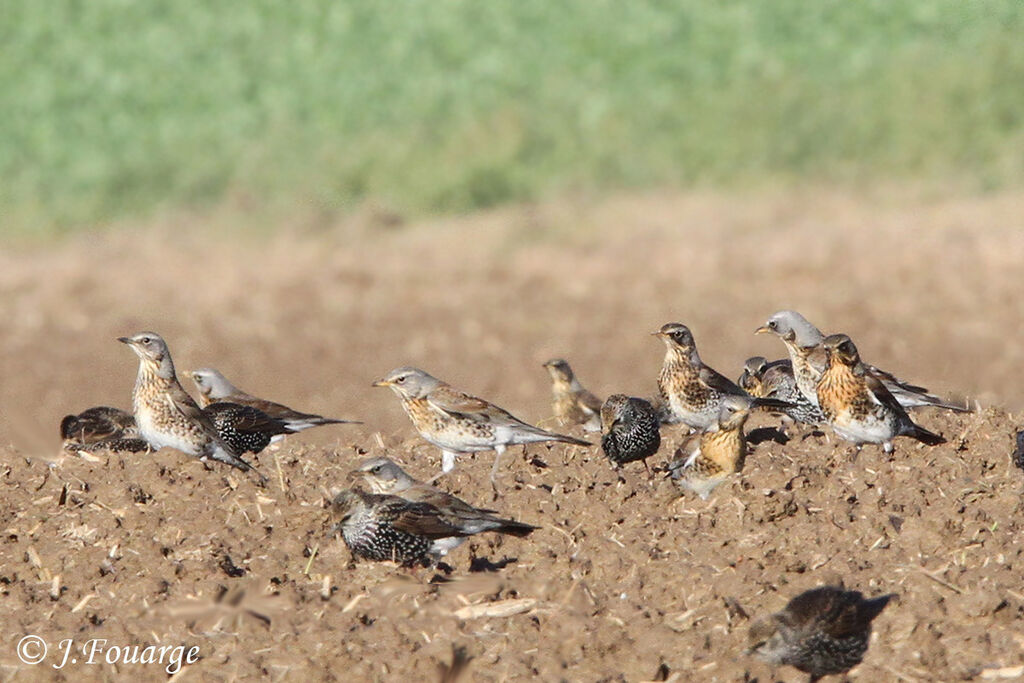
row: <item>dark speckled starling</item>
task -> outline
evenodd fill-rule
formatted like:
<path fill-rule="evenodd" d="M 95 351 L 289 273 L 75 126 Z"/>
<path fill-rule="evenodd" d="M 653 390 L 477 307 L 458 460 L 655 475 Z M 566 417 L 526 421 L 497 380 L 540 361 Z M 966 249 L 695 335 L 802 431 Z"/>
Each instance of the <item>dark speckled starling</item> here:
<path fill-rule="evenodd" d="M 596 396 L 581 385 L 567 361 L 560 359 L 552 359 L 543 364 L 548 371 L 552 382 L 552 390 L 554 415 L 562 426 L 578 424 L 583 425 L 584 430 L 593 432 L 601 430 L 600 416 L 601 402 Z"/>
<path fill-rule="evenodd" d="M 780 411 L 794 421 L 810 425 L 817 425 L 825 422 L 824 416 L 816 404 L 811 402 L 800 392 L 793 374 L 791 361 L 785 360 L 768 361 L 763 357 L 758 356 L 747 359 L 737 384 L 752 396 L 764 398 L 773 398 L 790 403 L 791 406 Z"/>
<path fill-rule="evenodd" d="M 335 513 L 340 519 L 334 530 L 340 530 L 346 544 L 355 556 L 377 561 L 395 561 L 407 566 L 430 563 L 461 543 L 464 537 L 473 534 L 447 521 L 435 506 L 425 503 L 415 503 L 396 496 L 373 494 L 355 488 L 343 490 L 334 498 L 333 505 Z"/>
<path fill-rule="evenodd" d="M 206 406 L 214 402 L 229 402 L 255 408 L 273 418 L 282 422 L 294 433 L 317 426 L 333 424 L 361 424 L 357 421 L 329 418 L 314 414 L 300 412 L 279 403 L 253 396 L 239 389 L 232 384 L 218 371 L 212 368 L 203 368 L 189 373 L 200 392 L 199 404 Z"/>
<path fill-rule="evenodd" d="M 375 494 L 385 494 L 397 496 L 413 503 L 426 503 L 437 508 L 442 519 L 465 532 L 473 534 L 491 531 L 522 537 L 526 536 L 538 528 L 531 525 L 497 516 L 494 510 L 478 508 L 439 488 L 417 480 L 388 458 L 378 457 L 363 461 L 358 468 L 350 472 L 350 477 L 361 477 Z"/>
<path fill-rule="evenodd" d="M 791 600 L 783 610 L 757 621 L 750 627 L 748 652 L 756 655 L 774 665 L 786 664 L 811 675 L 810 682 L 814 683 L 824 676 L 844 673 L 861 662 L 868 647 L 872 622 L 894 596 L 890 594 L 866 600 L 860 592 L 847 591 L 840 587 L 824 586 L 804 592 Z"/>
<path fill-rule="evenodd" d="M 1016 437 L 1016 447 L 1012 455 L 1012 459 L 1015 465 L 1019 468 L 1024 469 L 1024 430 L 1022 430 L 1017 432 Z"/>
<path fill-rule="evenodd" d="M 602 436 L 601 445 L 605 454 L 616 467 L 638 460 L 644 461 L 657 452 L 661 444 L 660 423 L 655 409 L 644 399 L 627 396 L 623 394 L 614 394 L 607 399 L 601 409 Z"/>
<path fill-rule="evenodd" d="M 270 444 L 275 436 L 295 433 L 282 422 L 253 407 L 227 402 L 214 402 L 201 409 L 212 421 L 220 437 L 238 453 L 250 452 L 257 455 Z"/>
<path fill-rule="evenodd" d="M 860 446 L 865 443 L 882 444 L 886 453 L 893 451 L 892 440 L 898 436 L 908 436 L 928 445 L 937 445 L 945 442 L 944 438 L 925 429 L 914 423 L 900 404 L 881 382 L 861 361 L 856 347 L 847 335 L 837 334 L 826 338 L 822 343 L 826 356 L 827 368 L 819 379 L 817 387 L 818 403 L 828 423 L 839 436 Z"/>
<path fill-rule="evenodd" d="M 76 415 L 66 415 L 61 422 L 60 429 L 61 436 L 65 441 L 80 444 L 89 444 L 111 439 L 128 438 L 136 438 L 138 433 L 133 415 L 125 411 L 115 408 L 103 406 L 90 408 Z"/>
<path fill-rule="evenodd" d="M 799 391 L 812 403 L 817 404 L 816 386 L 826 368 L 827 362 L 822 344 L 826 336 L 798 312 L 785 310 L 774 313 L 755 333 L 773 333 L 781 339 L 789 351 L 794 375 Z M 923 387 L 917 386 L 902 380 L 890 373 L 865 363 L 865 368 L 878 378 L 885 387 L 905 409 L 921 407 L 936 407 L 961 412 L 969 412 L 969 407 L 946 402 Z"/>

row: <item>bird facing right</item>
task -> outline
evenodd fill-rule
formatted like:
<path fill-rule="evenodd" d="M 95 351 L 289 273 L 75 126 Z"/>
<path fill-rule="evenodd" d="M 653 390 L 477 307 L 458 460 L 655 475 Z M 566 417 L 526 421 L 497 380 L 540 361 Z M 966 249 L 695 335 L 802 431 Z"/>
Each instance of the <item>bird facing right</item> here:
<path fill-rule="evenodd" d="M 886 595 L 866 600 L 861 593 L 834 586 L 824 586 L 804 592 L 792 599 L 783 610 L 760 619 L 751 625 L 748 635 L 748 654 L 754 654 L 773 665 L 783 664 L 792 666 L 811 675 L 810 683 L 814 683 L 824 676 L 844 673 L 861 662 L 868 647 L 872 622 L 895 595 Z"/>

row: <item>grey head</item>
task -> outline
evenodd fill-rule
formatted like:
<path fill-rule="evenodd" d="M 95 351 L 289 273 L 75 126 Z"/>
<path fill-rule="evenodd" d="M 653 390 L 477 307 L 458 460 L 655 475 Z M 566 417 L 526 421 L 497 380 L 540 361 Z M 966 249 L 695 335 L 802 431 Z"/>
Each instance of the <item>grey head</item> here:
<path fill-rule="evenodd" d="M 408 474 L 395 462 L 385 457 L 376 457 L 365 460 L 355 469 L 350 474 L 350 478 L 361 477 L 370 487 L 373 492 L 379 494 L 396 494 L 409 488 L 418 483 L 415 479 Z"/>
<path fill-rule="evenodd" d="M 422 370 L 412 367 L 404 366 L 393 370 L 381 379 L 372 384 L 377 387 L 388 386 L 400 396 L 407 399 L 417 399 L 426 397 L 430 392 L 441 384 L 439 380 Z"/>
<path fill-rule="evenodd" d="M 736 395 L 726 395 L 722 397 L 719 408 L 718 423 L 721 428 L 726 429 L 734 429 L 743 424 L 749 415 L 753 402 L 749 397 Z"/>
<path fill-rule="evenodd" d="M 802 348 L 817 346 L 824 339 L 824 335 L 798 312 L 790 310 L 785 310 L 774 313 L 764 325 L 757 329 L 755 333 L 771 333 L 775 334 L 784 340 Z"/>
<path fill-rule="evenodd" d="M 196 385 L 202 395 L 214 401 L 232 396 L 241 392 L 233 385 L 216 369 L 207 367 L 191 371 L 189 374 L 191 378 Z"/>
<path fill-rule="evenodd" d="M 174 366 L 166 343 L 160 335 L 154 332 L 144 331 L 129 337 L 119 337 L 118 341 L 127 344 L 140 359 L 140 369 L 144 368 L 153 371 L 165 378 L 174 378 Z"/>

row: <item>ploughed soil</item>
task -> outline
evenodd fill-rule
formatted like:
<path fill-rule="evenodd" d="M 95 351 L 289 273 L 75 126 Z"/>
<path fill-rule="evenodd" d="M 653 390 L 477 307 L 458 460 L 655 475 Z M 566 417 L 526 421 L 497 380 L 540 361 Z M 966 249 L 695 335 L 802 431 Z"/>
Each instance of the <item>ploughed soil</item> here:
<path fill-rule="evenodd" d="M 849 677 L 863 681 L 1003 680 L 1024 676 L 1024 554 L 1021 549 L 1024 475 L 1009 458 L 1024 396 L 1021 337 L 1024 308 L 1024 195 L 1013 192 L 972 199 L 894 190 L 854 195 L 809 191 L 758 195 L 655 195 L 541 204 L 468 217 L 407 224 L 381 210 L 346 219 L 305 219 L 271 234 L 213 233 L 206 221 L 190 217 L 146 227 L 70 238 L 47 246 L 10 246 L 0 259 L 0 680 L 164 680 L 168 663 L 125 663 L 114 647 L 198 646 L 198 661 L 184 666 L 174 680 L 437 680 L 461 647 L 469 659 L 462 680 L 801 681 L 807 678 L 789 667 L 772 668 L 744 654 L 750 619 L 778 609 L 803 589 L 839 581 L 868 595 L 898 594 L 877 620 L 867 656 Z M 690 325 L 706 362 L 734 377 L 748 355 L 782 356 L 782 343 L 751 332 L 780 308 L 796 308 L 828 332 L 849 332 L 869 362 L 979 407 L 973 414 L 918 410 L 914 418 L 949 441 L 932 449 L 901 438 L 893 455 L 798 429 L 753 445 L 745 470 L 702 501 L 637 463 L 616 474 L 597 448 L 537 445 L 507 453 L 494 500 L 488 482 L 491 454 L 460 458 L 456 471 L 437 482 L 465 499 L 541 527 L 526 539 L 479 536 L 447 556 L 446 567 L 410 570 L 388 563 L 354 563 L 340 538 L 330 538 L 329 498 L 363 457 L 386 454 L 423 479 L 439 471 L 439 452 L 416 436 L 392 393 L 369 384 L 396 365 L 416 365 L 529 421 L 553 427 L 544 359 L 565 356 L 594 393 L 653 394 L 663 346 L 647 333 L 674 319 Z M 268 482 L 167 449 L 154 454 L 79 456 L 61 451 L 56 425 L 64 414 L 100 404 L 129 407 L 137 361 L 115 337 L 152 328 L 167 339 L 179 371 L 211 364 L 248 391 L 323 414 L 364 420 L 364 424 L 321 428 L 290 437 L 256 458 Z M 30 633 L 50 646 L 42 664 L 22 664 L 15 646 Z M 671 425 L 651 466 L 665 464 L 685 434 Z M 759 413 L 747 430 L 762 439 L 779 420 Z"/>

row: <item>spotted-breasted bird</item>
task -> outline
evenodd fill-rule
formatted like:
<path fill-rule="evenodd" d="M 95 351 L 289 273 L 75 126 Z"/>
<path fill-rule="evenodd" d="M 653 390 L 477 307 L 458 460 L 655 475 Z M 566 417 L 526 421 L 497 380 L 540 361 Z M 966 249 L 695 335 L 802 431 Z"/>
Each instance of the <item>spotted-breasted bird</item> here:
<path fill-rule="evenodd" d="M 133 395 L 134 416 L 140 436 L 153 448 L 171 447 L 201 459 L 209 458 L 246 471 L 254 469 L 235 450 L 220 437 L 212 421 L 179 384 L 167 345 L 157 333 L 142 332 L 131 337 L 122 337 L 118 340 L 128 345 L 139 358 L 139 369 Z"/>
<path fill-rule="evenodd" d="M 202 412 L 211 419 L 220 437 L 238 453 L 250 452 L 254 454 L 260 453 L 277 437 L 295 432 L 282 422 L 251 406 L 246 406 L 224 401 L 217 401 L 202 408 Z"/>
<path fill-rule="evenodd" d="M 392 371 L 373 385 L 390 387 L 399 397 L 406 412 L 420 436 L 442 450 L 442 472 L 449 472 L 454 466 L 456 454 L 494 450 L 496 454 L 490 480 L 495 481 L 501 455 L 509 445 L 554 441 L 589 447 L 588 442 L 569 436 L 550 432 L 525 423 L 501 408 L 482 399 L 457 390 L 446 383 L 417 368 L 401 367 Z"/>
<path fill-rule="evenodd" d="M 680 323 L 666 323 L 659 331 L 652 333 L 662 339 L 666 347 L 666 353 L 658 381 L 661 397 L 669 412 L 674 418 L 698 430 L 713 426 L 717 421 L 722 400 L 729 395 L 751 398 L 745 391 L 723 375 L 703 363 L 698 353 L 694 339 L 689 328 Z M 782 409 L 789 406 L 785 402 L 768 398 L 754 398 L 751 406 Z"/>
<path fill-rule="evenodd" d="M 219 401 L 252 407 L 281 422 L 294 433 L 314 427 L 333 424 L 361 424 L 357 421 L 329 418 L 314 414 L 297 411 L 285 405 L 254 396 L 237 388 L 218 371 L 212 368 L 203 368 L 189 373 L 200 392 L 199 402 L 205 406 Z M 274 437 L 272 443 L 284 437 L 282 433 Z"/>
<path fill-rule="evenodd" d="M 817 405 L 809 401 L 798 388 L 793 373 L 791 361 L 787 360 L 768 361 L 763 356 L 750 357 L 745 363 L 743 372 L 736 383 L 753 397 L 778 399 L 789 403 L 792 407 L 781 409 L 783 413 L 793 421 L 811 425 L 816 425 L 824 422 L 824 417 Z"/>
<path fill-rule="evenodd" d="M 700 435 L 692 437 L 697 443 L 696 447 L 687 455 L 688 443 L 676 451 L 676 458 L 668 465 L 669 475 L 676 484 L 699 495 L 702 499 L 706 499 L 715 488 L 743 468 L 747 452 L 747 444 L 744 427 L 751 408 L 752 399 L 744 396 L 726 396 L 721 401 L 716 422 L 703 430 Z"/>
<path fill-rule="evenodd" d="M 659 450 L 661 444 L 660 423 L 655 408 L 646 400 L 621 394 L 615 394 L 607 398 L 601 409 L 602 436 L 601 441 L 602 450 L 615 467 L 638 460 L 644 461 Z"/>
<path fill-rule="evenodd" d="M 868 648 L 872 622 L 895 596 L 891 594 L 865 600 L 861 593 L 834 586 L 824 586 L 803 592 L 791 600 L 783 610 L 758 620 L 751 625 L 748 635 L 748 654 L 753 654 L 774 665 L 788 665 L 810 675 L 810 682 L 814 683 L 824 676 L 844 673 L 861 662 Z"/>
<path fill-rule="evenodd" d="M 818 381 L 816 389 L 818 403 L 827 422 L 839 436 L 859 446 L 865 443 L 882 444 L 886 453 L 893 451 L 892 440 L 898 436 L 908 436 L 928 445 L 937 445 L 945 442 L 944 438 L 915 424 L 880 379 L 861 362 L 857 348 L 846 334 L 836 334 L 825 338 L 822 343 L 826 358 L 826 368 Z"/>
<path fill-rule="evenodd" d="M 79 444 L 90 444 L 105 440 L 125 438 L 132 439 L 138 436 L 134 416 L 126 411 L 111 407 L 99 406 L 87 409 L 76 415 L 68 415 L 63 418 L 60 425 L 61 436 L 64 441 Z"/>
<path fill-rule="evenodd" d="M 775 313 L 760 327 L 756 330 L 756 334 L 771 333 L 777 335 L 788 349 L 797 386 L 800 391 L 808 400 L 817 405 L 816 389 L 818 381 L 826 366 L 825 352 L 821 345 L 826 336 L 796 311 L 784 310 Z M 917 386 L 900 379 L 890 373 L 865 363 L 866 368 L 877 377 L 904 408 L 935 407 L 961 412 L 969 411 L 968 407 L 948 402 L 930 393 L 923 387 Z"/>
<path fill-rule="evenodd" d="M 580 424 L 587 431 L 599 431 L 601 427 L 600 415 L 601 401 L 596 396 L 581 385 L 567 361 L 563 359 L 552 359 L 543 364 L 551 377 L 554 415 L 562 426 Z"/>
<path fill-rule="evenodd" d="M 464 531 L 474 534 L 490 531 L 524 537 L 539 527 L 500 517 L 492 510 L 476 507 L 457 497 L 435 486 L 417 480 L 403 470 L 398 464 L 387 458 L 375 457 L 364 461 L 350 473 L 350 478 L 361 478 L 370 488 L 373 493 L 397 496 L 414 503 L 424 503 L 432 505 L 439 511 L 440 518 Z"/>

